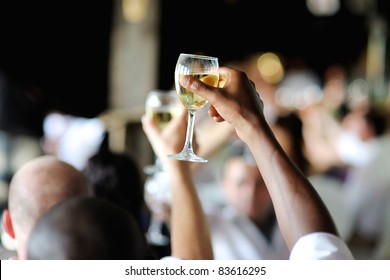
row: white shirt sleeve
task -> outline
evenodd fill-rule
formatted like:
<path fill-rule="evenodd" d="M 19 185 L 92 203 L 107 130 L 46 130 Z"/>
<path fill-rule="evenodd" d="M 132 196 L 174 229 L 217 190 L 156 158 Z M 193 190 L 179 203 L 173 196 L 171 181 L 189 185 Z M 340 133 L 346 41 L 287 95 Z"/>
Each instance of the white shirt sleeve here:
<path fill-rule="evenodd" d="M 312 233 L 304 236 L 299 239 L 291 251 L 290 260 L 353 260 L 354 258 L 350 250 L 345 243 L 345 242 L 338 237 L 332 234 L 321 232 L 316 233 Z"/>

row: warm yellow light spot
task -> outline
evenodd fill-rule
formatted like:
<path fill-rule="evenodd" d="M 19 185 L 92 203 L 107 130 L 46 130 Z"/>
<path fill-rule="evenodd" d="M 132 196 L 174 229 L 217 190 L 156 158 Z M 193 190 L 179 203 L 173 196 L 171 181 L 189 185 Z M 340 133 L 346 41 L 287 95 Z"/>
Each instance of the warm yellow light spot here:
<path fill-rule="evenodd" d="M 275 84 L 282 80 L 284 76 L 284 68 L 279 58 L 276 54 L 272 53 L 265 53 L 258 58 L 257 63 L 257 68 L 264 80 L 270 83 Z"/>
<path fill-rule="evenodd" d="M 149 0 L 122 0 L 122 8 L 124 17 L 128 22 L 133 23 L 137 23 L 142 21 L 146 16 L 149 4 Z"/>

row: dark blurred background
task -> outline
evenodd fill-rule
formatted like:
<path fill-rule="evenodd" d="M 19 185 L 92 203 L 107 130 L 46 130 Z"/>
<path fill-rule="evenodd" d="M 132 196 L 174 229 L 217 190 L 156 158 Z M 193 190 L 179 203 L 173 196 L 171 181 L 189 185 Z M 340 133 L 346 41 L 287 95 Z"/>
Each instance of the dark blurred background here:
<path fill-rule="evenodd" d="M 88 116 L 95 115 L 106 107 L 109 42 L 112 18 L 112 1 L 65 1 L 60 3 L 55 1 L 8 1 L 1 1 L 0 8 L 0 67 L 14 79 L 28 87 L 38 87 L 48 94 L 50 106 L 74 114 Z"/>
<path fill-rule="evenodd" d="M 345 1 L 341 1 L 341 5 L 337 13 L 331 16 L 316 16 L 309 11 L 305 0 L 295 1 L 235 1 L 217 0 L 211 1 L 203 0 L 197 1 L 196 8 L 191 1 L 162 1 L 172 5 L 163 5 L 161 56 L 162 61 L 161 65 L 171 65 L 179 52 L 205 52 L 219 57 L 222 62 L 244 58 L 248 54 L 261 51 L 271 51 L 278 52 L 286 57 L 303 56 L 308 65 L 320 73 L 331 63 L 338 62 L 348 65 L 354 62 L 366 48 L 368 27 L 367 12 L 361 13 L 353 13 L 346 5 Z M 389 16 L 389 1 L 378 1 L 378 10 Z M 195 31 L 200 37 L 185 34 Z"/>
<path fill-rule="evenodd" d="M 309 66 L 321 74 L 329 63 L 340 62 L 347 66 L 356 62 L 367 47 L 368 21 L 372 10 L 386 17 L 390 17 L 390 5 L 388 0 L 367 1 L 363 0 L 340 0 L 339 10 L 332 15 L 318 16 L 309 11 L 306 0 L 287 1 L 213 0 L 183 1 L 174 0 L 161 0 L 160 36 L 158 87 L 167 88 L 172 86 L 172 72 L 179 52 L 202 52 L 219 57 L 222 63 L 241 58 L 251 53 L 261 51 L 277 51 L 286 57 L 299 56 L 303 57 Z M 72 114 L 87 116 L 94 116 L 107 108 L 109 53 L 114 1 L 109 0 L 97 1 L 18 1 L 2 0 L 0 6 L 0 68 L 20 83 L 41 89 L 48 94 L 50 106 Z"/>

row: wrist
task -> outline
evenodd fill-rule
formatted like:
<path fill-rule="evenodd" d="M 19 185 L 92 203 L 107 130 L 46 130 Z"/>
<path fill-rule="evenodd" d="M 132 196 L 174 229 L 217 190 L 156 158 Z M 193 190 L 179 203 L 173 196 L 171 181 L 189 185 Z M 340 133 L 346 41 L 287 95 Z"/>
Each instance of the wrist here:
<path fill-rule="evenodd" d="M 250 116 L 244 117 L 242 122 L 236 127 L 240 128 L 237 132 L 242 140 L 249 145 L 252 141 L 259 142 L 255 139 L 259 139 L 259 137 L 264 137 L 268 132 L 270 128 L 265 119 L 258 115 L 254 116 Z"/>

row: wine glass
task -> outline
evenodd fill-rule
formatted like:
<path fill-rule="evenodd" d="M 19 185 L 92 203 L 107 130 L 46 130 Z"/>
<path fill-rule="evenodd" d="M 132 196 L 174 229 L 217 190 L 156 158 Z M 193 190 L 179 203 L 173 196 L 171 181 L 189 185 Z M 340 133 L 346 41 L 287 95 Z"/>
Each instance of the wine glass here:
<path fill-rule="evenodd" d="M 157 171 L 152 176 L 148 177 L 145 183 L 145 200 L 147 204 L 151 211 L 151 217 L 146 236 L 149 244 L 160 246 L 165 246 L 169 244 L 170 240 L 168 236 L 164 235 L 163 230 L 164 223 L 167 218 L 169 205 L 170 205 L 170 191 L 169 180 L 165 172 Z"/>
<path fill-rule="evenodd" d="M 207 162 L 207 160 L 198 156 L 194 153 L 192 143 L 195 118 L 195 114 L 198 109 L 202 108 L 207 104 L 207 100 L 182 87 L 179 82 L 181 77 L 187 75 L 197 78 L 206 83 L 213 86 L 217 86 L 219 78 L 219 67 L 218 58 L 209 56 L 181 53 L 176 64 L 174 80 L 175 80 L 175 87 L 178 95 L 181 101 L 187 109 L 188 113 L 188 120 L 185 144 L 181 152 L 173 155 L 168 155 L 169 158 L 186 161 L 195 162 Z"/>
<path fill-rule="evenodd" d="M 182 105 L 178 96 L 175 90 L 168 90 L 154 89 L 149 92 L 146 98 L 145 105 L 145 111 L 146 115 L 150 117 L 160 130 L 164 128 L 168 124 L 170 120 L 176 116 L 181 113 L 181 107 Z M 143 170 L 147 175 L 152 175 L 156 172 L 162 170 L 162 163 L 157 157 L 154 164 L 152 165 L 145 166 Z"/>

